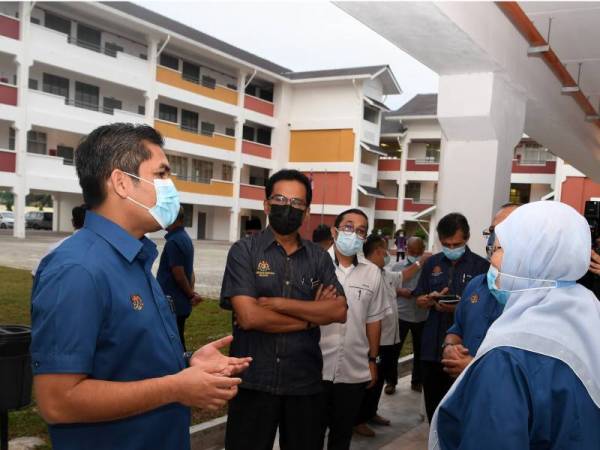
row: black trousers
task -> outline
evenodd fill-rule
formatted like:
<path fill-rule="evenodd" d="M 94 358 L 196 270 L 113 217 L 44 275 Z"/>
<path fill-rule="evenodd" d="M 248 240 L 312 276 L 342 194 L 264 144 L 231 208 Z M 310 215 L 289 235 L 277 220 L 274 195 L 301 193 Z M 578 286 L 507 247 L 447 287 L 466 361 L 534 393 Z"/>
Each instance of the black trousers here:
<path fill-rule="evenodd" d="M 225 439 L 225 450 L 272 450 L 277 430 L 279 427 L 279 445 L 282 450 L 322 450 L 321 432 L 323 420 L 321 403 L 322 399 L 321 394 L 303 395 L 294 396 L 290 395 L 275 395 L 263 392 L 240 388 L 237 396 L 229 402 L 228 416 Z"/>
<path fill-rule="evenodd" d="M 422 340 L 422 336 L 425 322 L 410 322 L 399 320 L 400 342 L 400 350 L 402 347 L 410 330 L 412 337 L 413 354 L 414 356 L 413 362 L 412 375 L 411 384 L 423 384 L 420 360 Z"/>
<path fill-rule="evenodd" d="M 176 316 L 178 332 L 179 332 L 179 336 L 185 352 L 186 351 L 187 351 L 185 342 L 184 331 L 185 327 L 185 323 L 189 316 L 178 316 L 180 315 Z"/>
<path fill-rule="evenodd" d="M 320 445 L 319 448 L 323 449 L 325 434 L 328 427 L 329 433 L 327 447 L 328 450 L 348 450 L 351 442 L 353 429 L 357 419 L 365 392 L 367 383 L 349 384 L 335 384 L 329 381 L 323 381 L 322 405 L 324 414 L 321 431 Z"/>
<path fill-rule="evenodd" d="M 443 370 L 443 364 L 436 362 L 422 361 L 423 389 L 427 416 L 430 424 L 437 407 L 452 385 L 454 380 L 447 374 Z"/>
<path fill-rule="evenodd" d="M 403 260 L 405 257 L 405 251 L 398 251 L 397 249 L 396 256 L 396 262 L 399 262 L 401 257 Z"/>

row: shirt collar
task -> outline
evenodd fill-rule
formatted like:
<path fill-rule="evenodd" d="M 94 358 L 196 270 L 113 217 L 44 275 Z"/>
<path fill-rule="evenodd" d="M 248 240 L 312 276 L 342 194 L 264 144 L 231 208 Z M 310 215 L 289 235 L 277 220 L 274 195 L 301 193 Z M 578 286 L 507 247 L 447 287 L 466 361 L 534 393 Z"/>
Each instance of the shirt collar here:
<path fill-rule="evenodd" d="M 337 258 L 337 256 L 335 252 L 335 245 L 336 244 L 332 245 L 331 246 L 327 251 L 330 255 L 334 263 L 338 268 L 339 266 L 339 262 Z M 354 266 L 358 266 L 359 262 L 357 255 L 355 255 L 353 259 L 352 264 Z"/>
<path fill-rule="evenodd" d="M 106 218 L 92 211 L 87 211 L 85 219 L 84 227 L 100 236 L 125 258 L 130 264 L 143 248 L 151 257 L 156 251 L 156 245 L 151 241 L 145 237 L 141 239 L 136 239 L 127 232 L 120 226 Z"/>
<path fill-rule="evenodd" d="M 257 238 L 261 247 L 265 249 L 276 243 L 276 239 L 274 234 L 270 226 L 259 233 Z M 297 251 L 304 247 L 303 239 L 297 233 L 298 246 L 299 246 Z"/>

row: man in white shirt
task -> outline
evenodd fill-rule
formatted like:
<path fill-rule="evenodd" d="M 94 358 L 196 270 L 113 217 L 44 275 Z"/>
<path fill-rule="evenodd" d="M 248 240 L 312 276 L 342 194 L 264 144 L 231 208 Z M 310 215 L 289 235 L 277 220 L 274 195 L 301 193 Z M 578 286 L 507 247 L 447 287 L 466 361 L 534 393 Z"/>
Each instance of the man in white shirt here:
<path fill-rule="evenodd" d="M 345 292 L 348 306 L 347 322 L 321 326 L 321 339 L 320 344 L 323 357 L 323 404 L 325 420 L 323 425 L 322 436 L 323 442 L 327 428 L 329 429 L 327 450 L 345 450 L 349 448 L 352 436 L 352 430 L 358 415 L 366 388 L 375 384 L 377 380 L 377 362 L 381 332 L 381 321 L 388 311 L 388 305 L 384 297 L 384 288 L 380 269 L 367 261 L 358 262 L 357 254 L 361 249 L 367 236 L 368 226 L 368 219 L 365 213 L 358 209 L 350 209 L 340 214 L 336 219 L 331 231 L 334 238 L 334 245 L 328 250 L 335 263 L 337 277 Z"/>

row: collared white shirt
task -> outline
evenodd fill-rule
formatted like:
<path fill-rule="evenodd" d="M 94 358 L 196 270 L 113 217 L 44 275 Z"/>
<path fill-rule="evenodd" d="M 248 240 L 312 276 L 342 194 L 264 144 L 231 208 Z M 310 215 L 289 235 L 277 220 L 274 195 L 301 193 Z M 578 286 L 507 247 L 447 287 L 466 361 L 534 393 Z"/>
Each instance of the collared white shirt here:
<path fill-rule="evenodd" d="M 321 336 L 320 345 L 323 356 L 323 379 L 337 383 L 361 383 L 370 381 L 371 377 L 368 362 L 369 344 L 366 333 L 366 324 L 381 320 L 386 315 L 389 305 L 385 298 L 381 272 L 380 268 L 369 262 L 359 261 L 357 265 L 346 268 L 336 264 L 336 275 L 344 290 L 348 306 L 347 319 L 345 324 L 336 323 L 321 327 Z M 330 254 L 335 261 L 334 246 L 329 249 Z"/>
<path fill-rule="evenodd" d="M 384 289 L 384 295 L 390 312 L 382 320 L 382 330 L 380 344 L 387 346 L 396 344 L 400 342 L 399 323 L 398 319 L 397 296 L 397 290 L 402 287 L 402 272 L 393 272 L 386 270 L 382 270 L 382 278 Z"/>

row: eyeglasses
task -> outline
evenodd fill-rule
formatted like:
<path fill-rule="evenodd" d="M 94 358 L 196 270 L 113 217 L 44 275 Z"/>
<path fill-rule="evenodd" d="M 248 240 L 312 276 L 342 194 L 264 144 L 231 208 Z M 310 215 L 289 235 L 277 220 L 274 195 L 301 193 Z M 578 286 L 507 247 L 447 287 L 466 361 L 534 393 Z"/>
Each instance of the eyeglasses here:
<path fill-rule="evenodd" d="M 303 199 L 295 198 L 290 199 L 282 195 L 278 194 L 274 194 L 267 199 L 271 205 L 278 205 L 282 206 L 289 205 L 296 209 L 302 210 L 303 211 L 307 209 L 307 204 Z"/>
<path fill-rule="evenodd" d="M 365 240 L 367 236 L 367 229 L 362 227 L 355 228 L 352 224 L 346 224 L 346 225 L 339 226 L 338 231 L 346 234 L 351 234 L 356 233 L 356 234 L 360 239 Z"/>

